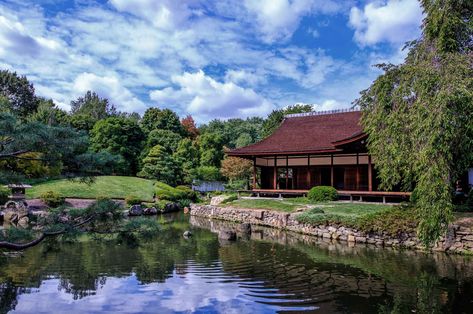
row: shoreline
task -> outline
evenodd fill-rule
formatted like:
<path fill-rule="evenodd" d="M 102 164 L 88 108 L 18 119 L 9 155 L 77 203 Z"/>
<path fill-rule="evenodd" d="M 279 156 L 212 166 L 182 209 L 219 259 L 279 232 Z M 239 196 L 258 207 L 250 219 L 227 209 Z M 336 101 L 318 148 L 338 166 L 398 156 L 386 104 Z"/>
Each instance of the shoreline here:
<path fill-rule="evenodd" d="M 423 246 L 417 237 L 415 233 L 402 233 L 396 236 L 392 236 L 387 234 L 371 233 L 367 233 L 356 229 L 335 224 L 325 224 L 315 225 L 300 223 L 294 218 L 300 213 L 289 213 L 263 209 L 255 209 L 231 207 L 222 207 L 211 205 L 192 204 L 190 207 L 190 215 L 213 219 L 230 221 L 270 227 L 278 229 L 291 231 L 312 236 L 355 244 L 374 245 L 380 247 L 386 247 L 399 248 L 424 251 L 430 251 Z M 469 224 L 463 224 L 457 221 L 450 225 L 445 236 L 441 237 L 437 244 L 430 250 L 456 254 L 473 255 L 473 225 Z"/>

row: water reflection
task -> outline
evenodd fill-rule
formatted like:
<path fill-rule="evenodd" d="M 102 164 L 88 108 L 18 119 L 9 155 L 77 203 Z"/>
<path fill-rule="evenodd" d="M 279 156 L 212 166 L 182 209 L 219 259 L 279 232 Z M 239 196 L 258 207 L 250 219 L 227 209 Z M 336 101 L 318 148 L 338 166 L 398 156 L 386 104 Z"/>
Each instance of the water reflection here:
<path fill-rule="evenodd" d="M 402 313 L 414 311 L 418 313 L 473 313 L 473 263 L 469 258 L 439 254 L 426 254 L 408 251 L 399 252 L 369 247 L 350 247 L 346 245 L 266 228 L 255 228 L 250 239 L 241 239 L 235 243 L 219 243 L 215 232 L 236 228 L 233 224 L 192 217 L 189 224 L 187 217 L 179 215 L 161 217 L 163 230 L 159 237 L 138 247 L 130 247 L 107 242 L 86 241 L 70 244 L 45 244 L 27 251 L 21 256 L 1 256 L 0 261 L 0 312 L 37 313 L 97 313 L 101 312 L 152 313 L 198 312 L 205 313 L 265 313 L 303 311 L 321 313 L 347 312 L 354 313 Z M 185 240 L 181 233 L 190 228 L 195 236 Z"/>

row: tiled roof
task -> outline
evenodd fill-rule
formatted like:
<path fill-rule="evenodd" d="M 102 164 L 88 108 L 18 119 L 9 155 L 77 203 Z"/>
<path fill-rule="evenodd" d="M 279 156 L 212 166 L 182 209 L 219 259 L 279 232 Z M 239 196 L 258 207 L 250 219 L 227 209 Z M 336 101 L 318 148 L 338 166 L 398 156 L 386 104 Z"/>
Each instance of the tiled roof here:
<path fill-rule="evenodd" d="M 316 113 L 304 116 L 296 116 L 286 117 L 278 129 L 273 134 L 259 142 L 248 146 L 235 149 L 226 153 L 231 156 L 246 155 L 264 155 L 290 153 L 305 153 L 331 151 L 337 150 L 336 145 L 347 140 L 363 135 L 361 124 L 360 126 L 361 111 L 350 111 L 348 112 L 343 112 L 324 114 L 318 114 Z"/>

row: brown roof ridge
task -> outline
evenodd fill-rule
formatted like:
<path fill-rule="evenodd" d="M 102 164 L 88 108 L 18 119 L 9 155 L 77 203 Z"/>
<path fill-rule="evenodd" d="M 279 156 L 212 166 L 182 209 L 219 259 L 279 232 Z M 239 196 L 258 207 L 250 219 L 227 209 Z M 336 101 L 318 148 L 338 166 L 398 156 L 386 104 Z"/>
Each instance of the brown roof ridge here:
<path fill-rule="evenodd" d="M 247 146 L 234 149 L 228 152 L 229 155 L 249 155 L 266 154 L 272 152 L 276 154 L 287 152 L 299 152 L 333 150 L 337 150 L 339 146 L 363 138 L 365 135 L 360 124 L 361 111 L 352 109 L 346 109 L 344 110 L 337 110 L 289 115 L 285 117 L 279 126 L 272 134 L 258 142 Z"/>
<path fill-rule="evenodd" d="M 327 110 L 315 111 L 300 113 L 288 114 L 283 117 L 285 118 L 306 117 L 313 116 L 326 115 L 343 113 L 352 112 L 361 112 L 361 110 L 357 108 L 353 108 L 337 109 Z"/>

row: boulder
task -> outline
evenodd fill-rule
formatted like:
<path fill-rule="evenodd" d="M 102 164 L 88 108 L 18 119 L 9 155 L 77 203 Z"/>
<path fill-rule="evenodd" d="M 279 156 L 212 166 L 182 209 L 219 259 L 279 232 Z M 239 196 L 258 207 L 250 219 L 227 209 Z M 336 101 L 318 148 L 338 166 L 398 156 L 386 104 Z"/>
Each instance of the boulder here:
<path fill-rule="evenodd" d="M 187 231 L 184 232 L 183 235 L 185 238 L 188 238 L 192 236 L 192 233 L 191 232 L 187 230 Z"/>
<path fill-rule="evenodd" d="M 18 220 L 18 213 L 16 211 L 12 210 L 8 210 L 4 212 L 4 217 L 3 215 L 4 222 L 11 223 L 16 223 Z"/>
<path fill-rule="evenodd" d="M 184 207 L 183 212 L 184 210 L 184 214 L 188 214 L 190 211 L 189 207 Z"/>
<path fill-rule="evenodd" d="M 142 205 L 134 205 L 132 206 L 131 206 L 128 212 L 129 216 L 141 216 L 143 214 L 143 210 L 141 206 Z"/>
<path fill-rule="evenodd" d="M 230 195 L 218 195 L 220 196 L 215 196 L 211 198 L 210 205 L 215 206 L 222 204 L 222 203 L 228 199 L 232 198 L 234 196 Z"/>
<path fill-rule="evenodd" d="M 143 210 L 143 214 L 146 215 L 156 215 L 158 214 L 158 210 L 154 207 L 149 207 L 151 208 L 146 208 Z"/>
<path fill-rule="evenodd" d="M 27 228 L 29 223 L 29 218 L 27 217 L 21 217 L 23 218 L 19 219 L 17 225 L 23 228 Z"/>
<path fill-rule="evenodd" d="M 229 241 L 235 241 L 236 239 L 236 233 L 233 231 L 228 231 L 222 230 L 221 232 L 220 230 L 218 237 L 220 238 L 218 239 Z"/>
<path fill-rule="evenodd" d="M 178 204 L 176 203 L 167 203 L 164 208 L 162 212 L 165 213 L 176 212 L 180 210 L 180 208 Z"/>

